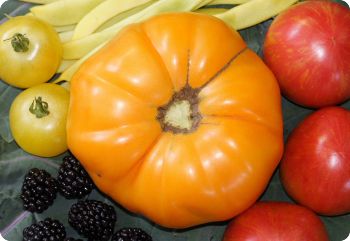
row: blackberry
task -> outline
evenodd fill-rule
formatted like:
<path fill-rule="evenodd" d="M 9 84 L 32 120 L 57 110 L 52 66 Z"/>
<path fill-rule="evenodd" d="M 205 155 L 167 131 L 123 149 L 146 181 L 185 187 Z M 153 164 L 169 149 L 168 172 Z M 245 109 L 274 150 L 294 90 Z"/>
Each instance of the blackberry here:
<path fill-rule="evenodd" d="M 66 241 L 82 241 L 84 240 L 71 238 L 67 238 L 63 240 Z"/>
<path fill-rule="evenodd" d="M 23 230 L 23 241 L 62 241 L 65 239 L 66 235 L 65 229 L 62 223 L 61 223 L 57 220 L 55 220 L 50 218 L 46 218 L 46 219 L 37 223 L 31 225 L 27 227 Z"/>
<path fill-rule="evenodd" d="M 69 211 L 68 217 L 68 221 L 71 226 L 80 234 L 85 237 L 89 240 L 98 241 L 103 241 L 107 240 L 112 236 L 116 219 L 116 212 L 112 206 L 97 200 L 81 200 L 76 203 L 72 205 Z"/>
<path fill-rule="evenodd" d="M 143 230 L 139 228 L 122 228 L 114 234 L 111 240 L 112 241 L 152 241 L 152 237 Z"/>
<path fill-rule="evenodd" d="M 52 205 L 57 193 L 58 189 L 57 182 L 47 171 L 36 168 L 32 168 L 25 176 L 20 197 L 23 202 L 24 209 L 33 212 L 41 213 L 45 210 Z"/>
<path fill-rule="evenodd" d="M 59 191 L 62 195 L 68 199 L 81 198 L 90 193 L 94 187 L 94 185 L 89 175 L 81 165 L 79 161 L 72 155 L 68 155 L 63 158 L 63 162 L 60 167 L 57 178 L 58 183 L 59 187 Z"/>

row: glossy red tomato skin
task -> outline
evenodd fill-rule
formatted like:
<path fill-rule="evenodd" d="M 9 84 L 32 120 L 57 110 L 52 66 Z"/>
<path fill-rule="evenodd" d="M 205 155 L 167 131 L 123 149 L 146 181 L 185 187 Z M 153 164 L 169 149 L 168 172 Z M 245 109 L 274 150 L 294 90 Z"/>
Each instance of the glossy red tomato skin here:
<path fill-rule="evenodd" d="M 265 201 L 257 202 L 257 203 L 229 223 L 225 231 L 223 241 L 297 241 L 328 241 L 330 240 L 324 225 L 319 217 L 315 213 L 308 209 L 299 205 L 285 202 Z"/>
<path fill-rule="evenodd" d="M 293 131 L 287 140 L 285 153 L 280 166 L 280 170 L 281 180 L 288 194 L 298 202 L 303 205 L 308 207 L 320 214 L 333 216 L 343 214 L 350 212 L 350 111 L 341 107 L 326 107 L 314 112 L 302 121 Z"/>
<path fill-rule="evenodd" d="M 268 30 L 263 48 L 264 52 L 264 59 L 267 64 L 274 73 L 278 80 L 283 94 L 288 98 L 298 104 L 309 107 L 317 108 L 342 103 L 350 97 L 350 47 L 349 43 L 350 35 L 350 10 L 344 6 L 330 1 L 307 1 L 295 5 L 279 15 L 273 22 Z"/>

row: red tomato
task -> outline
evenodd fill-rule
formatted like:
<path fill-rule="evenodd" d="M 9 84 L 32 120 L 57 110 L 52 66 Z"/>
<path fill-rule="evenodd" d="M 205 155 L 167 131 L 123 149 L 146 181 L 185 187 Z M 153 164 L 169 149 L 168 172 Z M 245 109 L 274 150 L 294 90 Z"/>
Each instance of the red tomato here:
<path fill-rule="evenodd" d="M 329 241 L 328 235 L 324 225 L 319 217 L 313 211 L 301 206 L 284 202 L 274 202 L 259 202 L 230 222 L 225 231 L 223 241 L 304 241 Z"/>
<path fill-rule="evenodd" d="M 286 97 L 300 105 L 317 108 L 337 104 L 347 100 L 350 96 L 350 46 L 349 42 L 350 36 L 350 10 L 347 8 L 337 3 L 325 1 L 307 1 L 295 5 L 279 15 L 273 22 L 268 31 L 264 45 L 264 59 L 267 64 L 275 74 L 281 87 L 282 92 Z"/>
<path fill-rule="evenodd" d="M 350 111 L 340 107 L 325 107 L 313 113 L 301 122 L 293 131 L 287 140 L 285 153 L 280 168 L 281 180 L 288 194 L 299 203 L 308 207 L 321 214 L 328 215 L 333 215 L 344 214 L 350 212 L 350 115 Z"/>

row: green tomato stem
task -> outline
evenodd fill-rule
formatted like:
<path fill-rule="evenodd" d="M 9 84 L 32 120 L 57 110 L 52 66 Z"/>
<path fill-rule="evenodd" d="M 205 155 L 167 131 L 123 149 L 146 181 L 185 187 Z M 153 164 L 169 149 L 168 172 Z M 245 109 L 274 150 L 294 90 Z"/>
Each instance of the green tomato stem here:
<path fill-rule="evenodd" d="M 32 103 L 29 109 L 30 112 L 36 116 L 36 118 L 41 118 L 46 116 L 50 113 L 48 109 L 48 103 L 42 100 L 42 98 L 40 97 L 36 98 L 36 96 Z"/>
<path fill-rule="evenodd" d="M 11 40 L 11 44 L 15 52 L 24 52 L 28 51 L 29 47 L 29 43 L 30 43 L 29 39 L 23 34 L 19 33 L 15 33 L 11 38 L 4 40 L 6 41 Z"/>

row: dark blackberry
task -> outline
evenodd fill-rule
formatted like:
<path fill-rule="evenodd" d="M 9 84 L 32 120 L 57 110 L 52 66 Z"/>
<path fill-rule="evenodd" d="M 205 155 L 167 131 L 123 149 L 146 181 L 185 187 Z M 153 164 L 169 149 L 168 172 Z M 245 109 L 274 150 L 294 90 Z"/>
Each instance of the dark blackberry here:
<path fill-rule="evenodd" d="M 143 230 L 139 228 L 122 228 L 114 234 L 111 240 L 112 241 L 152 241 L 152 237 Z"/>
<path fill-rule="evenodd" d="M 23 230 L 23 241 L 62 241 L 65 239 L 66 235 L 65 229 L 62 223 L 61 223 L 57 220 L 55 220 L 50 218 L 46 218 L 46 219 L 37 223 L 31 225 L 27 227 Z"/>
<path fill-rule="evenodd" d="M 63 240 L 65 241 L 84 241 L 81 239 L 67 238 L 65 239 Z"/>
<path fill-rule="evenodd" d="M 62 195 L 68 199 L 81 198 L 90 193 L 94 187 L 94 185 L 89 175 L 81 165 L 79 161 L 72 155 L 68 155 L 63 158 L 63 162 L 60 167 L 57 178 L 58 183 L 59 187 L 59 191 Z"/>
<path fill-rule="evenodd" d="M 107 204 L 100 201 L 94 200 L 81 200 L 71 206 L 68 216 L 68 221 L 71 226 L 80 234 L 85 237 L 89 240 L 98 241 L 104 241 L 109 239 L 113 233 L 114 227 L 116 220 L 116 213 L 113 207 Z"/>
<path fill-rule="evenodd" d="M 24 209 L 33 212 L 41 213 L 42 212 L 52 205 L 57 193 L 58 189 L 57 182 L 47 171 L 36 168 L 32 168 L 26 175 L 22 187 L 22 191 L 20 196 L 23 202 Z"/>

